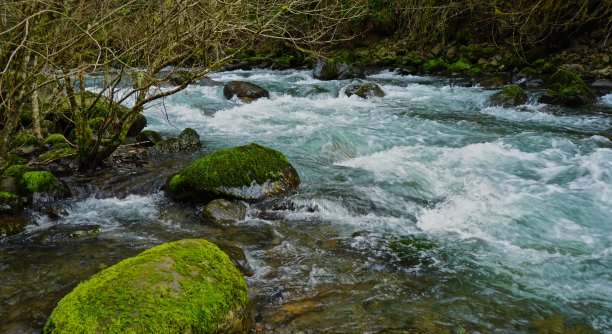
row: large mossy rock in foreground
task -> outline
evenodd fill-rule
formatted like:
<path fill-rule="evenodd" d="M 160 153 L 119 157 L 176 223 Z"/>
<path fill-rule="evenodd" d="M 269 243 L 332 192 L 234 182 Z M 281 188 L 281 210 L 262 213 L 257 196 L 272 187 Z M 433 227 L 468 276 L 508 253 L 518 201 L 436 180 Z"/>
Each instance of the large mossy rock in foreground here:
<path fill-rule="evenodd" d="M 247 201 L 253 201 L 275 196 L 285 193 L 296 188 L 300 181 L 296 171 L 283 154 L 270 148 L 253 143 L 247 145 L 217 150 L 205 156 L 194 162 L 179 173 L 169 178 L 166 184 L 165 189 L 168 194 L 177 199 L 193 200 L 201 202 L 206 202 L 218 198 L 232 198 Z"/>
<path fill-rule="evenodd" d="M 48 319 L 43 333 L 242 333 L 248 330 L 247 294 L 246 285 L 242 275 L 231 262 L 227 255 L 210 242 L 200 239 L 186 239 L 154 247 L 104 270 L 79 285 L 61 300 Z"/>
<path fill-rule="evenodd" d="M 596 96 L 589 86 L 584 82 L 580 76 L 570 71 L 560 69 L 549 78 L 548 87 L 545 94 L 539 98 L 538 102 L 550 104 L 561 105 L 568 107 L 578 107 L 591 104 L 596 101 Z"/>

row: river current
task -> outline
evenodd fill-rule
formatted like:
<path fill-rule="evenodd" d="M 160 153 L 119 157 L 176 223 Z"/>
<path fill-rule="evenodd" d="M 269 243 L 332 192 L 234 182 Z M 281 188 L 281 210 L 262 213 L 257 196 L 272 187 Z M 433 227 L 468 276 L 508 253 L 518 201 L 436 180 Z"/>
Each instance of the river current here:
<path fill-rule="evenodd" d="M 250 207 L 247 218 L 231 226 L 207 226 L 198 221 L 196 208 L 174 203 L 159 193 L 145 193 L 111 197 L 95 194 L 84 200 L 67 203 L 67 214 L 57 222 L 40 215 L 25 234 L 54 225 L 99 224 L 101 233 L 96 238 L 66 244 L 15 242 L 0 243 L 0 332 L 37 332 L 59 298 L 91 274 L 156 244 L 189 237 L 200 237 L 242 248 L 255 274 L 247 279 L 256 322 L 269 333 L 612 333 L 612 95 L 602 96 L 594 107 L 573 110 L 553 107 L 535 103 L 538 92 L 530 91 L 530 103 L 516 108 L 491 107 L 486 103 L 494 91 L 452 84 L 452 79 L 396 75 L 385 71 L 365 79 L 379 84 L 387 95 L 381 98 L 344 97 L 343 89 L 350 81 L 318 81 L 307 71 L 254 70 L 213 73 L 210 78 L 220 83 L 243 79 L 267 88 L 272 96 L 248 104 L 224 98 L 222 84 L 196 84 L 147 108 L 148 129 L 175 136 L 186 126 L 198 131 L 205 147 L 199 152 L 128 174 L 133 183 L 159 180 L 213 149 L 257 142 L 283 152 L 297 169 L 302 182 L 297 192 L 287 197 Z"/>

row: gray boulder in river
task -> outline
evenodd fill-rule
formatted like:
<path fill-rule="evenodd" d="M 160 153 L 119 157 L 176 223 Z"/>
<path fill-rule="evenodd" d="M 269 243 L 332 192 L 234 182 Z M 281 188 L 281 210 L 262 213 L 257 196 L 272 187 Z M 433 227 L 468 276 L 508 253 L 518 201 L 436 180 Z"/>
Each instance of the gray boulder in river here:
<path fill-rule="evenodd" d="M 380 86 L 375 83 L 356 83 L 348 85 L 345 89 L 345 94 L 348 96 L 356 95 L 362 98 L 375 97 L 381 97 L 386 96 L 384 92 L 380 87 Z"/>
<path fill-rule="evenodd" d="M 243 81 L 230 81 L 224 86 L 223 93 L 226 99 L 230 99 L 234 96 L 236 96 L 240 99 L 245 102 L 250 102 L 263 97 L 269 98 L 269 92 L 265 89 L 261 87 L 251 83 Z"/>

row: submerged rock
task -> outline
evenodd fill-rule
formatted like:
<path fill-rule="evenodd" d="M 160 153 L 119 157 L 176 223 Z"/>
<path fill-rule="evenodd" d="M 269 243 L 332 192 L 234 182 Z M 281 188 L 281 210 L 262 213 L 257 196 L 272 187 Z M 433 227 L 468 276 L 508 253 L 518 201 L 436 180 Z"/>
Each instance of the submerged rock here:
<path fill-rule="evenodd" d="M 201 158 L 167 180 L 165 189 L 173 198 L 207 202 L 216 198 L 232 198 L 247 201 L 254 201 L 279 195 L 294 189 L 299 185 L 299 177 L 296 171 L 283 154 L 270 148 L 253 143 L 247 145 L 217 150 Z"/>
<path fill-rule="evenodd" d="M 49 317 L 42 333 L 244 333 L 248 331 L 250 315 L 247 309 L 248 296 L 243 276 L 231 262 L 227 255 L 212 243 L 201 239 L 187 239 L 156 246 L 106 269 L 80 284 L 60 301 Z"/>
<path fill-rule="evenodd" d="M 83 225 L 57 225 L 42 231 L 37 231 L 28 236 L 26 239 L 32 242 L 40 244 L 61 243 L 71 242 L 97 238 L 100 232 L 100 226 L 93 224 L 87 224 Z"/>
<path fill-rule="evenodd" d="M 520 86 L 516 85 L 509 85 L 500 91 L 491 96 L 490 101 L 492 105 L 507 107 L 511 107 L 521 105 L 526 103 L 528 99 L 526 94 L 524 90 Z"/>
<path fill-rule="evenodd" d="M 223 199 L 216 199 L 207 204 L 201 214 L 202 218 L 207 221 L 219 224 L 230 224 L 243 219 L 246 217 L 247 208 L 244 204 L 237 203 Z"/>
<path fill-rule="evenodd" d="M 364 72 L 360 69 L 352 65 L 344 63 L 339 63 L 331 61 L 327 59 L 319 59 L 315 65 L 313 69 L 313 77 L 320 80 L 341 80 L 359 78 L 364 78 L 365 76 Z"/>
<path fill-rule="evenodd" d="M 572 72 L 566 70 L 560 69 L 551 76 L 548 82 L 549 89 L 547 89 L 545 94 L 539 98 L 538 102 L 550 104 L 561 105 L 568 107 L 578 107 L 591 104 L 596 101 L 596 96 L 586 83 L 582 79 L 580 76 Z"/>
<path fill-rule="evenodd" d="M 234 95 L 241 99 L 242 101 L 246 102 L 250 102 L 262 97 L 269 98 L 269 92 L 265 89 L 261 87 L 251 83 L 243 81 L 230 81 L 224 86 L 223 93 L 227 100 L 231 99 Z"/>
<path fill-rule="evenodd" d="M 385 95 L 384 91 L 380 87 L 380 86 L 375 83 L 357 83 L 355 84 L 351 84 L 347 86 L 344 93 L 348 96 L 356 95 L 362 98 L 375 97 L 384 97 Z"/>

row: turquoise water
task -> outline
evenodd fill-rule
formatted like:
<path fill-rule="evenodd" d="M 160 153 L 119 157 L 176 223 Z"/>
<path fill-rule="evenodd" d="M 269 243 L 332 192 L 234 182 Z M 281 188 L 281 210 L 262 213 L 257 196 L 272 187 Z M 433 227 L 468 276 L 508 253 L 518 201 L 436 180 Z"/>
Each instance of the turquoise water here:
<path fill-rule="evenodd" d="M 223 98 L 222 85 L 193 86 L 145 110 L 150 129 L 172 136 L 187 126 L 198 131 L 205 145 L 204 151 L 252 142 L 262 143 L 283 152 L 297 169 L 303 182 L 298 191 L 287 198 L 251 206 L 247 219 L 227 228 L 202 226 L 195 217 L 196 209 L 171 204 L 162 194 L 88 200 L 72 204 L 63 224 L 94 223 L 101 225 L 101 238 L 88 250 L 78 249 L 87 254 L 97 247 L 120 244 L 112 259 L 96 258 L 84 265 L 92 272 L 101 263 L 113 263 L 150 245 L 183 237 L 198 236 L 242 246 L 256 274 L 247 278 L 256 319 L 270 332 L 359 333 L 532 333 L 554 328 L 570 333 L 585 330 L 612 333 L 612 105 L 612 95 L 603 96 L 596 106 L 581 110 L 554 109 L 534 102 L 517 108 L 487 107 L 487 99 L 494 91 L 453 85 L 450 79 L 375 74 L 365 80 L 379 83 L 387 96 L 368 100 L 344 97 L 341 90 L 351 81 L 324 82 L 313 79 L 308 71 L 278 71 L 258 70 L 216 73 L 209 76 L 216 81 L 246 80 L 270 89 L 271 97 L 248 104 Z M 68 291 L 71 281 L 54 291 Z M 53 261 L 82 261 L 61 259 L 61 251 Z M 16 259 L 21 250 L 11 249 Z M 75 272 L 57 275 L 68 278 Z"/>

